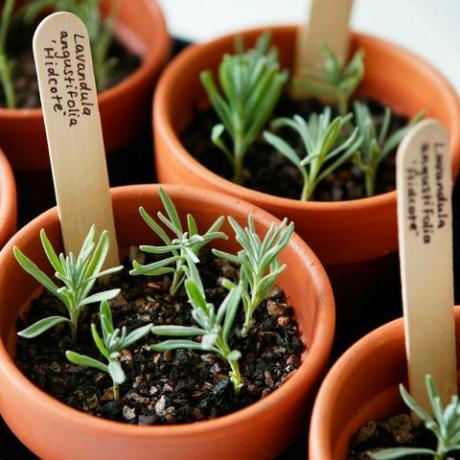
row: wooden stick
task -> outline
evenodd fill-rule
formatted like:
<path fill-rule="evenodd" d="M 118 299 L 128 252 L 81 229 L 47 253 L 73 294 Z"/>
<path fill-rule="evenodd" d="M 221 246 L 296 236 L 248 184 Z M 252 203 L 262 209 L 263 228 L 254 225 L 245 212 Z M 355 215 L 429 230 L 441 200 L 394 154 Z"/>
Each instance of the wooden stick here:
<path fill-rule="evenodd" d="M 451 202 L 452 183 L 448 133 L 440 123 L 434 120 L 425 120 L 414 127 L 399 146 L 397 157 L 397 185 L 399 238 L 406 346 L 410 393 L 426 410 L 430 410 L 425 382 L 425 374 L 431 374 L 440 392 L 443 402 L 447 403 L 453 394 L 457 394 L 455 324 L 454 320 L 452 215 Z"/>
<path fill-rule="evenodd" d="M 349 23 L 352 8 L 353 4 L 353 0 L 311 0 L 309 9 L 308 18 L 304 25 L 298 30 L 294 64 L 294 75 L 299 77 L 304 69 L 316 69 L 324 60 L 324 56 L 321 50 L 321 46 L 326 42 L 337 55 L 340 58 L 345 62 L 348 58 L 351 38 Z"/>
<path fill-rule="evenodd" d="M 105 230 L 109 232 L 111 244 L 106 261 L 107 266 L 118 265 L 119 259 L 101 125 L 88 33 L 84 24 L 77 16 L 63 11 L 49 16 L 41 22 L 34 35 L 33 48 L 53 176 L 55 192 L 58 206 L 65 251 L 77 253 L 90 228 L 94 223 L 98 232 Z"/>

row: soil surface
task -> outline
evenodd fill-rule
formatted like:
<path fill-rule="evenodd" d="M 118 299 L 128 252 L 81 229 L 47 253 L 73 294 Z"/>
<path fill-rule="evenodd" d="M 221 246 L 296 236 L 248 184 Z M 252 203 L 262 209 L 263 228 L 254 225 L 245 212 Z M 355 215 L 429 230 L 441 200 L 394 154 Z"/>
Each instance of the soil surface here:
<path fill-rule="evenodd" d="M 262 192 L 287 198 L 299 199 L 303 182 L 299 170 L 287 159 L 260 137 L 246 154 L 244 168 L 244 186 Z M 197 108 L 190 123 L 181 134 L 181 139 L 186 149 L 206 167 L 221 176 L 231 180 L 232 176 L 232 169 L 222 153 L 211 141 L 210 134 L 213 126 L 220 122 L 212 108 L 204 110 Z M 344 164 L 318 185 L 312 199 L 319 201 L 338 201 L 362 198 L 366 196 L 363 175 L 359 168 L 349 162 Z M 292 117 L 295 113 L 307 119 L 312 112 L 321 113 L 325 106 L 315 99 L 296 101 L 284 94 L 275 108 L 272 119 L 280 117 Z M 395 152 L 389 154 L 379 167 L 376 179 L 376 194 L 384 193 L 395 189 Z M 276 132 L 300 153 L 302 158 L 306 155 L 299 136 L 291 129 L 285 128 Z M 360 100 L 368 104 L 374 119 L 379 127 L 386 107 L 376 100 L 361 98 Z M 393 112 L 389 134 L 406 125 L 409 120 L 404 116 Z M 227 146 L 232 144 L 227 138 Z"/>
<path fill-rule="evenodd" d="M 298 367 L 304 346 L 300 338 L 296 321 L 281 289 L 275 288 L 255 312 L 255 326 L 245 339 L 239 333 L 243 320 L 241 308 L 235 322 L 235 327 L 230 336 L 230 347 L 241 351 L 240 367 L 245 385 L 237 396 L 229 379 L 227 363 L 212 353 L 179 349 L 162 353 L 152 351 L 149 345 L 162 341 L 151 334 L 135 344 L 122 355 L 122 364 L 128 379 L 120 388 L 120 402 L 113 401 L 111 378 L 100 371 L 75 365 L 67 361 L 64 354 L 69 349 L 101 359 L 92 341 L 89 324 L 94 321 L 99 327 L 98 306 L 91 306 L 81 315 L 77 346 L 71 346 L 68 327 L 60 326 L 32 340 L 18 338 L 16 362 L 21 370 L 40 388 L 70 406 L 96 416 L 140 425 L 184 423 L 213 418 L 235 411 L 251 404 L 271 393 L 292 375 Z M 121 294 L 111 302 L 115 327 L 127 326 L 128 331 L 148 323 L 184 325 L 192 325 L 191 310 L 183 290 L 173 298 L 168 293 L 170 277 L 130 277 L 127 269 L 111 279 L 110 286 L 122 288 Z M 218 306 L 227 292 L 220 284 L 223 277 L 236 281 L 239 272 L 232 265 L 214 257 L 210 252 L 202 251 L 200 269 L 208 300 Z M 65 313 L 61 304 L 51 295 L 45 293 L 33 302 L 28 317 L 19 321 L 18 330 L 46 316 Z M 143 254 L 132 248 L 129 256 L 143 262 Z"/>
<path fill-rule="evenodd" d="M 384 421 L 370 421 L 363 426 L 354 437 L 351 444 L 348 460 L 370 460 L 371 458 L 367 452 L 377 452 L 385 448 L 406 447 L 412 447 L 436 449 L 436 440 L 433 433 L 425 429 L 423 425 L 414 425 L 409 414 L 401 414 L 392 417 Z M 400 459 L 420 460 L 424 460 L 428 458 L 427 456 L 405 456 Z M 452 453 L 448 456 L 453 460 L 460 460 L 460 453 Z"/>
<path fill-rule="evenodd" d="M 25 28 L 16 26 L 11 29 L 9 36 L 8 51 L 10 58 L 14 60 L 13 81 L 16 97 L 16 104 L 18 109 L 30 109 L 40 107 L 40 102 L 38 86 L 32 49 L 32 40 L 34 31 L 37 24 L 32 27 Z M 108 58 L 116 58 L 116 63 L 115 67 L 108 77 L 107 89 L 116 85 L 125 79 L 139 67 L 141 61 L 139 57 L 133 54 L 126 49 L 123 44 L 113 37 L 112 44 L 108 54 Z M 0 83 L 0 106 L 4 107 L 5 103 L 3 89 Z"/>

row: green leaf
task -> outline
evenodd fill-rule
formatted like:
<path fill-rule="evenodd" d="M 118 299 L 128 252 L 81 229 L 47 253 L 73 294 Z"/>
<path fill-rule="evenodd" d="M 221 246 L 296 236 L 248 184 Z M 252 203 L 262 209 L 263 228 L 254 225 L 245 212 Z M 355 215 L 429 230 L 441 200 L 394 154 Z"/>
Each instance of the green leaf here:
<path fill-rule="evenodd" d="M 127 335 L 122 344 L 122 348 L 127 348 L 148 334 L 152 329 L 152 324 L 148 324 L 144 326 L 142 326 L 134 330 Z"/>
<path fill-rule="evenodd" d="M 37 265 L 33 262 L 26 256 L 22 252 L 17 246 L 14 246 L 13 251 L 15 257 L 18 262 L 23 269 L 30 275 L 34 278 L 49 291 L 58 298 L 63 298 L 58 292 L 58 288 L 45 273 L 40 270 Z"/>
<path fill-rule="evenodd" d="M 432 456 L 436 455 L 436 452 L 430 449 L 420 448 L 390 448 L 375 453 L 367 452 L 370 457 L 375 460 L 390 460 L 401 459 L 407 456 L 414 456 L 418 455 L 427 456 Z"/>
<path fill-rule="evenodd" d="M 40 238 L 45 252 L 47 256 L 49 261 L 55 270 L 57 272 L 65 276 L 65 272 L 60 260 L 50 242 L 48 238 L 44 229 L 41 229 L 40 234 Z"/>
<path fill-rule="evenodd" d="M 70 320 L 68 318 L 61 316 L 49 316 L 51 317 L 44 318 L 38 321 L 24 329 L 18 332 L 18 335 L 23 338 L 29 339 L 34 338 L 40 335 L 46 331 L 61 323 L 65 322 L 70 323 Z"/>
<path fill-rule="evenodd" d="M 108 367 L 108 371 L 114 383 L 119 385 L 125 382 L 126 378 L 126 376 L 119 361 L 115 360 L 111 360 L 109 363 Z"/>
<path fill-rule="evenodd" d="M 91 325 L 91 331 L 93 340 L 100 353 L 107 359 L 109 359 L 109 354 L 107 349 L 97 331 L 96 325 L 93 322 Z"/>
<path fill-rule="evenodd" d="M 161 200 L 166 211 L 171 221 L 177 229 L 183 232 L 183 230 L 180 219 L 175 206 L 173 202 L 163 187 L 159 187 L 159 192 Z"/>
<path fill-rule="evenodd" d="M 117 296 L 121 291 L 120 289 L 112 289 L 110 290 L 104 291 L 96 293 L 90 296 L 85 298 L 84 300 L 79 303 L 79 307 L 93 303 L 97 303 L 105 301 L 111 300 Z"/>
<path fill-rule="evenodd" d="M 296 151 L 285 141 L 281 138 L 267 131 L 266 130 L 263 134 L 265 140 L 280 152 L 284 156 L 296 166 L 300 169 L 303 168 L 299 157 Z"/>
<path fill-rule="evenodd" d="M 212 253 L 217 257 L 228 261 L 236 265 L 240 265 L 241 262 L 238 256 L 219 250 L 212 248 Z"/>
<path fill-rule="evenodd" d="M 232 289 L 228 294 L 224 302 L 227 301 L 225 318 L 224 323 L 223 330 L 222 334 L 225 342 L 227 342 L 232 328 L 233 326 L 235 317 L 241 300 L 242 292 L 242 283 L 240 282 L 237 287 Z M 219 307 L 222 308 L 223 304 Z"/>
<path fill-rule="evenodd" d="M 161 336 L 175 336 L 179 337 L 198 336 L 204 335 L 207 332 L 200 328 L 191 326 L 183 326 L 165 325 L 163 326 L 152 326 L 151 330 L 153 334 Z"/>
<path fill-rule="evenodd" d="M 101 362 L 93 358 L 71 351 L 66 351 L 66 356 L 69 361 L 77 365 L 82 366 L 94 368 L 101 371 L 108 373 L 109 371 L 108 366 Z"/>
<path fill-rule="evenodd" d="M 170 245 L 171 244 L 171 240 L 167 234 L 155 221 L 147 212 L 143 207 L 140 207 L 139 210 L 141 216 L 146 224 L 150 227 L 152 231 L 160 237 L 163 241 L 165 244 Z"/>
<path fill-rule="evenodd" d="M 160 343 L 150 346 L 154 351 L 158 351 L 160 352 L 177 349 L 183 349 L 202 350 L 202 347 L 200 343 L 189 340 L 167 340 Z M 213 348 L 212 351 L 217 352 L 217 350 Z"/>

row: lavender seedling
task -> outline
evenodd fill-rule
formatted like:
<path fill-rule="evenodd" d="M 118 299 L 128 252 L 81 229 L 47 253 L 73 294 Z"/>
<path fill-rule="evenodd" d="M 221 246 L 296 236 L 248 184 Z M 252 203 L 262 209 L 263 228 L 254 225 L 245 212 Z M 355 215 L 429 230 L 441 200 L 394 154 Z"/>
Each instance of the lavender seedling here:
<path fill-rule="evenodd" d="M 117 58 L 108 58 L 108 54 L 112 40 L 114 24 L 120 7 L 120 0 L 113 0 L 111 3 L 111 8 L 109 13 L 105 19 L 101 18 L 100 7 L 100 0 L 29 0 L 21 10 L 24 22 L 31 24 L 35 21 L 42 11 L 47 9 L 51 9 L 55 11 L 65 11 L 70 12 L 78 16 L 84 23 L 87 28 L 92 51 L 93 63 L 97 87 L 98 91 L 102 91 L 108 87 L 108 77 L 113 70 L 117 63 Z"/>
<path fill-rule="evenodd" d="M 452 396 L 451 402 L 444 408 L 440 397 L 431 375 L 426 375 L 426 382 L 427 391 L 434 416 L 432 416 L 427 412 L 412 398 L 403 385 L 400 385 L 400 390 L 401 396 L 405 403 L 420 419 L 425 425 L 426 429 L 432 432 L 435 436 L 437 440 L 437 446 L 436 450 L 425 448 L 393 448 L 387 449 L 374 453 L 368 452 L 368 455 L 375 460 L 391 460 L 404 458 L 408 456 L 431 456 L 433 460 L 447 460 L 450 453 L 454 451 L 460 451 L 460 403 L 457 395 Z"/>
<path fill-rule="evenodd" d="M 327 44 L 323 44 L 322 49 L 324 56 L 324 61 L 323 68 L 319 70 L 305 70 L 303 76 L 296 80 L 295 86 L 309 94 L 320 97 L 326 97 L 328 100 L 335 101 L 340 113 L 344 116 L 348 111 L 350 98 L 353 94 L 363 79 L 365 71 L 364 64 L 364 50 L 358 50 L 351 59 L 348 64 L 344 64 Z"/>
<path fill-rule="evenodd" d="M 100 306 L 99 318 L 102 335 L 102 339 L 94 323 L 91 324 L 91 331 L 93 340 L 101 355 L 107 360 L 107 364 L 91 357 L 71 351 L 66 351 L 66 356 L 69 361 L 77 365 L 94 368 L 109 374 L 113 382 L 113 394 L 114 400 L 119 400 L 119 386 L 127 379 L 120 362 L 121 352 L 129 347 L 149 333 L 152 327 L 151 324 L 139 327 L 128 334 L 125 325 L 120 329 L 114 328 L 111 309 L 108 301 L 103 301 Z"/>
<path fill-rule="evenodd" d="M 159 193 L 167 216 L 160 212 L 157 213 L 158 218 L 176 237 L 171 239 L 164 229 L 141 207 L 140 213 L 145 222 L 162 241 L 164 245 L 159 246 L 141 245 L 140 248 L 143 252 L 153 254 L 169 254 L 169 256 L 147 265 L 143 265 L 136 261 L 133 262 L 133 268 L 130 272 L 131 275 L 159 276 L 168 273 L 173 273 L 173 279 L 170 288 L 170 294 L 175 295 L 189 272 L 199 261 L 199 251 L 214 239 L 228 239 L 227 235 L 219 231 L 224 221 L 224 217 L 219 217 L 203 235 L 199 234 L 196 222 L 192 215 L 187 214 L 187 230 L 185 231 L 180 220 L 176 207 L 164 189 L 160 188 Z"/>
<path fill-rule="evenodd" d="M 3 89 L 5 99 L 6 107 L 11 109 L 16 107 L 16 97 L 12 78 L 13 70 L 13 62 L 10 58 L 6 49 L 8 34 L 15 5 L 15 0 L 5 0 L 4 2 L 0 20 L 0 77 Z"/>
<path fill-rule="evenodd" d="M 214 126 L 211 135 L 212 141 L 223 153 L 228 161 L 233 167 L 234 175 L 232 180 L 240 185 L 243 181 L 243 162 L 246 154 L 253 143 L 260 133 L 271 114 L 281 94 L 282 89 L 288 78 L 288 72 L 280 69 L 278 54 L 275 49 L 270 49 L 271 34 L 265 33 L 258 38 L 254 49 L 245 50 L 241 41 L 237 42 L 237 53 L 233 55 L 225 54 L 219 68 L 219 83 L 222 90 L 222 95 L 215 84 L 211 72 L 207 70 L 201 73 L 201 81 L 207 92 L 212 105 L 221 122 Z M 225 132 L 232 141 L 232 146 L 228 147 L 222 136 Z"/>
<path fill-rule="evenodd" d="M 379 132 L 368 108 L 365 104 L 355 101 L 354 106 L 355 117 L 358 130 L 363 137 L 363 142 L 353 159 L 355 163 L 362 171 L 365 177 L 365 186 L 367 196 L 372 196 L 375 192 L 375 183 L 377 171 L 379 166 L 384 160 L 399 144 L 410 129 L 425 116 L 422 112 L 413 117 L 407 125 L 388 136 L 389 129 L 391 121 L 391 110 L 387 107 L 385 110 Z"/>
<path fill-rule="evenodd" d="M 40 283 L 52 294 L 60 300 L 67 310 L 69 317 L 56 315 L 41 319 L 18 333 L 21 337 L 29 339 L 37 336 L 60 323 L 66 323 L 70 326 L 72 342 L 76 343 L 79 316 L 83 308 L 87 305 L 113 299 L 119 294 L 120 289 L 113 289 L 99 292 L 89 295 L 97 279 L 119 271 L 124 267 L 120 266 L 102 270 L 110 245 L 108 231 L 103 231 L 96 245 L 94 241 L 96 227 L 92 226 L 86 238 L 76 259 L 71 251 L 66 257 L 62 253 L 58 256 L 47 237 L 45 231 L 41 229 L 40 236 L 43 248 L 48 259 L 55 271 L 55 277 L 64 284 L 60 288 L 26 256 L 22 252 L 16 245 L 13 250 L 15 257 L 23 269 Z"/>
<path fill-rule="evenodd" d="M 239 351 L 231 349 L 228 342 L 242 294 L 242 284 L 235 286 L 230 283 L 224 283 L 230 290 L 216 312 L 214 305 L 206 300 L 204 293 L 200 287 L 201 281 L 197 282 L 194 276 L 185 280 L 185 287 L 189 302 L 192 307 L 192 317 L 199 326 L 178 326 L 168 325 L 152 327 L 152 332 L 157 335 L 162 336 L 180 337 L 175 339 L 166 340 L 152 346 L 155 351 L 164 351 L 176 349 L 188 349 L 214 352 L 222 357 L 230 366 L 230 379 L 234 386 L 235 392 L 239 392 L 243 384 L 238 361 L 242 355 Z M 200 337 L 202 341 L 198 342 L 190 339 L 190 337 Z"/>
<path fill-rule="evenodd" d="M 248 226 L 243 229 L 231 216 L 228 219 L 236 235 L 236 239 L 242 248 L 236 255 L 214 249 L 213 253 L 218 257 L 222 258 L 240 267 L 240 278 L 242 289 L 242 297 L 245 314 L 245 319 L 241 335 L 246 336 L 253 323 L 253 313 L 271 291 L 276 282 L 279 275 L 287 267 L 279 263 L 279 254 L 287 245 L 294 230 L 294 223 L 287 224 L 287 219 L 283 220 L 279 225 L 271 224 L 263 240 L 258 235 L 256 231 L 253 216 L 248 216 Z"/>
<path fill-rule="evenodd" d="M 299 153 L 280 137 L 268 131 L 264 131 L 264 139 L 297 167 L 303 177 L 303 185 L 300 200 L 310 200 L 317 185 L 352 156 L 359 149 L 364 137 L 358 132 L 358 128 L 354 129 L 348 137 L 344 139 L 344 127 L 347 127 L 352 116 L 351 114 L 343 117 L 339 116 L 331 121 L 331 107 L 326 107 L 321 115 L 312 113 L 307 121 L 297 114 L 292 118 L 280 118 L 273 121 L 271 127 L 275 129 L 283 127 L 291 128 L 298 133 L 302 141 L 306 155 L 302 158 Z"/>

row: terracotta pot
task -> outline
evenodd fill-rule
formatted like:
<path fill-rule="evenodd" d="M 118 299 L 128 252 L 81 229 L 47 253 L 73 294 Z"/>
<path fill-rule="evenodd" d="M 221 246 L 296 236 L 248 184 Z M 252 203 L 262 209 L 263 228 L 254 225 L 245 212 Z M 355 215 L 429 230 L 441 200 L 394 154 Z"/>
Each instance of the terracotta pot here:
<path fill-rule="evenodd" d="M 369 198 L 339 202 L 304 202 L 276 197 L 244 188 L 224 179 L 205 168 L 188 153 L 181 143 L 178 134 L 190 120 L 196 107 L 206 103 L 207 98 L 198 77 L 200 71 L 209 68 L 215 72 L 224 52 L 234 52 L 234 34 L 207 43 L 191 47 L 178 56 L 165 70 L 157 87 L 153 111 L 156 148 L 156 166 L 160 182 L 189 184 L 223 192 L 248 201 L 281 218 L 286 217 L 295 221 L 298 233 L 305 239 L 325 265 L 345 264 L 370 260 L 397 250 L 396 203 L 396 193 L 392 192 Z M 428 117 L 435 117 L 447 126 L 451 136 L 452 146 L 453 173 L 456 178 L 460 164 L 460 106 L 458 97 L 446 80 L 432 66 L 413 54 L 385 41 L 366 35 L 355 33 L 353 37 L 353 48 L 363 48 L 366 52 L 366 76 L 362 88 L 363 92 L 374 97 L 407 115 L 411 116 L 423 109 Z M 282 65 L 291 68 L 297 27 L 292 26 L 270 27 L 273 34 L 273 43 L 279 48 Z M 253 29 L 241 33 L 248 45 L 252 45 L 263 29 Z"/>
<path fill-rule="evenodd" d="M 15 232 L 17 223 L 17 202 L 15 181 L 11 167 L 4 153 L 0 149 L 0 247 L 2 247 L 11 235 Z"/>
<path fill-rule="evenodd" d="M 399 395 L 398 384 L 407 382 L 407 364 L 405 352 L 403 322 L 401 318 L 383 326 L 364 337 L 347 351 L 335 364 L 323 382 L 316 400 L 310 425 L 309 444 L 309 458 L 313 460 L 346 460 L 350 442 L 354 433 L 369 420 L 382 420 L 406 410 Z M 457 332 L 460 326 L 460 308 L 456 307 L 455 315 Z M 460 334 L 457 333 L 457 356 L 460 356 Z"/>
<path fill-rule="evenodd" d="M 119 84 L 101 93 L 98 97 L 106 150 L 110 152 L 132 140 L 148 124 L 149 100 L 153 90 L 155 80 L 169 56 L 171 45 L 163 16 L 155 0 L 122 0 L 118 22 L 115 28 L 115 35 L 130 51 L 140 56 L 142 60 L 140 67 Z M 0 108 L 0 144 L 6 151 L 14 170 L 46 170 L 50 167 L 43 119 L 41 109 L 16 109 L 12 110 Z M 108 11 L 111 0 L 104 0 L 102 7 L 103 14 Z"/>
<path fill-rule="evenodd" d="M 41 228 L 45 228 L 53 244 L 60 245 L 60 233 L 56 208 L 38 217 L 16 234 L 0 253 L 0 403 L 0 411 L 6 422 L 19 439 L 40 458 L 58 460 L 94 459 L 102 460 L 149 459 L 249 459 L 274 457 L 286 447 L 304 426 L 310 402 L 313 398 L 318 381 L 326 365 L 333 338 L 334 322 L 334 302 L 327 276 L 315 255 L 298 236 L 294 236 L 282 255 L 282 259 L 289 267 L 278 281 L 294 307 L 304 341 L 308 347 L 298 371 L 281 387 L 265 398 L 249 407 L 218 419 L 177 426 L 134 426 L 93 417 L 68 407 L 41 391 L 28 380 L 15 365 L 11 357 L 14 353 L 16 328 L 15 323 L 20 311 L 37 291 L 37 285 L 15 262 L 12 252 L 13 245 L 17 245 L 40 266 L 49 268 L 40 245 L 38 233 Z M 246 221 L 248 215 L 253 214 L 259 230 L 265 231 L 274 219 L 271 215 L 247 203 L 220 194 L 182 186 L 166 186 L 181 213 L 192 212 L 202 227 L 208 226 L 220 213 L 234 215 L 240 222 Z M 161 207 L 157 187 L 144 185 L 115 188 L 112 193 L 119 246 L 125 250 L 129 245 L 152 241 L 153 234 L 138 215 L 138 206 L 143 205 L 152 213 Z M 223 243 L 222 248 L 235 251 L 237 245 L 232 241 Z"/>

